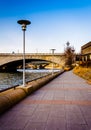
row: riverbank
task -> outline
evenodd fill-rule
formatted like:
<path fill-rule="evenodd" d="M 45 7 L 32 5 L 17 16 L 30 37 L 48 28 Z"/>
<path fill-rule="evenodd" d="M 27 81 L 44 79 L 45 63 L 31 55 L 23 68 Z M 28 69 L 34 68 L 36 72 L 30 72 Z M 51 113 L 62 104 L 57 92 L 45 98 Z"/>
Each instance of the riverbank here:
<path fill-rule="evenodd" d="M 0 114 L 1 114 L 10 108 L 14 105 L 21 101 L 22 100 L 33 92 L 37 90 L 38 89 L 52 80 L 64 72 L 65 71 L 60 71 L 62 72 L 57 72 L 52 75 L 49 75 L 44 77 L 40 79 L 34 80 L 36 81 L 28 82 L 26 85 L 26 87 L 19 86 L 15 88 L 13 88 L 11 89 L 0 93 Z"/>
<path fill-rule="evenodd" d="M 74 73 L 83 78 L 86 80 L 87 80 L 88 83 L 91 84 L 91 68 L 90 67 L 86 68 L 88 67 L 76 66 L 73 70 Z"/>
<path fill-rule="evenodd" d="M 0 91 L 10 88 L 13 86 L 18 86 L 23 84 L 23 79 L 22 75 L 23 77 L 22 71 L 21 69 L 21 71 L 14 73 L 15 72 L 9 73 L 0 73 Z M 37 78 L 41 78 L 39 77 L 45 76 L 51 73 L 51 72 L 48 71 L 50 70 L 31 70 L 27 69 L 25 74 L 25 78 L 26 82 L 34 80 Z"/>

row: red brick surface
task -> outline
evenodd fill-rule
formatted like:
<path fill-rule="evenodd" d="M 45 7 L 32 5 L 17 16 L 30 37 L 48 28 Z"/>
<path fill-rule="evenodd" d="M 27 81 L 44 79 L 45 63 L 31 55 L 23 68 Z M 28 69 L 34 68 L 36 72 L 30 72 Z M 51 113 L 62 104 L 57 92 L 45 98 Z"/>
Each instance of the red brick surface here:
<path fill-rule="evenodd" d="M 29 96 L 11 109 L 5 113 L 0 117 L 0 130 L 91 130 L 91 85 L 87 84 L 85 80 L 75 75 L 70 71 L 64 73 L 46 85 Z"/>

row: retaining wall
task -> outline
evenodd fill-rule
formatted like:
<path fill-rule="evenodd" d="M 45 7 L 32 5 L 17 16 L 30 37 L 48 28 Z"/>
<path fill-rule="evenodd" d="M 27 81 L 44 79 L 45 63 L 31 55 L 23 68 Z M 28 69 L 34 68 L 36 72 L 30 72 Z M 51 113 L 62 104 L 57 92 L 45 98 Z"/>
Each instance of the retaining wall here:
<path fill-rule="evenodd" d="M 36 81 L 28 82 L 26 86 L 27 87 L 24 87 L 20 86 L 15 88 L 15 89 L 13 88 L 0 93 L 0 114 L 1 114 L 16 104 L 26 97 L 30 95 L 30 94 L 38 89 L 52 80 L 64 72 L 62 71 L 63 72 L 54 73 L 56 74 L 46 76 L 40 79 L 34 80 Z"/>

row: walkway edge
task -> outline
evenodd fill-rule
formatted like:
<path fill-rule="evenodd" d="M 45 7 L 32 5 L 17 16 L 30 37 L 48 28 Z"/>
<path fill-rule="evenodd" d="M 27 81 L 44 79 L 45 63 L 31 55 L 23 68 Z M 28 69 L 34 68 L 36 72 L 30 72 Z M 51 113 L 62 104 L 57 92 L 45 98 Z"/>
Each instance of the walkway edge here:
<path fill-rule="evenodd" d="M 59 72 L 52 75 L 49 75 L 40 79 L 38 79 L 34 81 L 28 83 L 26 87 L 24 87 L 20 86 L 14 89 L 11 89 L 0 93 L 0 114 L 1 114 L 13 106 L 19 102 L 32 93 L 43 86 L 44 85 L 46 84 L 58 76 L 64 72 L 64 71 L 60 72 Z"/>

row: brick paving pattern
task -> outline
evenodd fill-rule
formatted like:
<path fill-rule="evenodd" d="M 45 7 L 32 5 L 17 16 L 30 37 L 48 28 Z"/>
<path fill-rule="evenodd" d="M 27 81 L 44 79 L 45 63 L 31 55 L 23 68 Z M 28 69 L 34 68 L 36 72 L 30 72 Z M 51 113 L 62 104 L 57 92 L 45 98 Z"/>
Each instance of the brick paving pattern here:
<path fill-rule="evenodd" d="M 0 117 L 0 130 L 91 130 L 91 85 L 87 84 L 85 80 L 79 77 L 72 73 L 72 71 L 69 71 L 64 73 L 43 87 L 32 94 L 15 106 L 5 113 Z"/>

